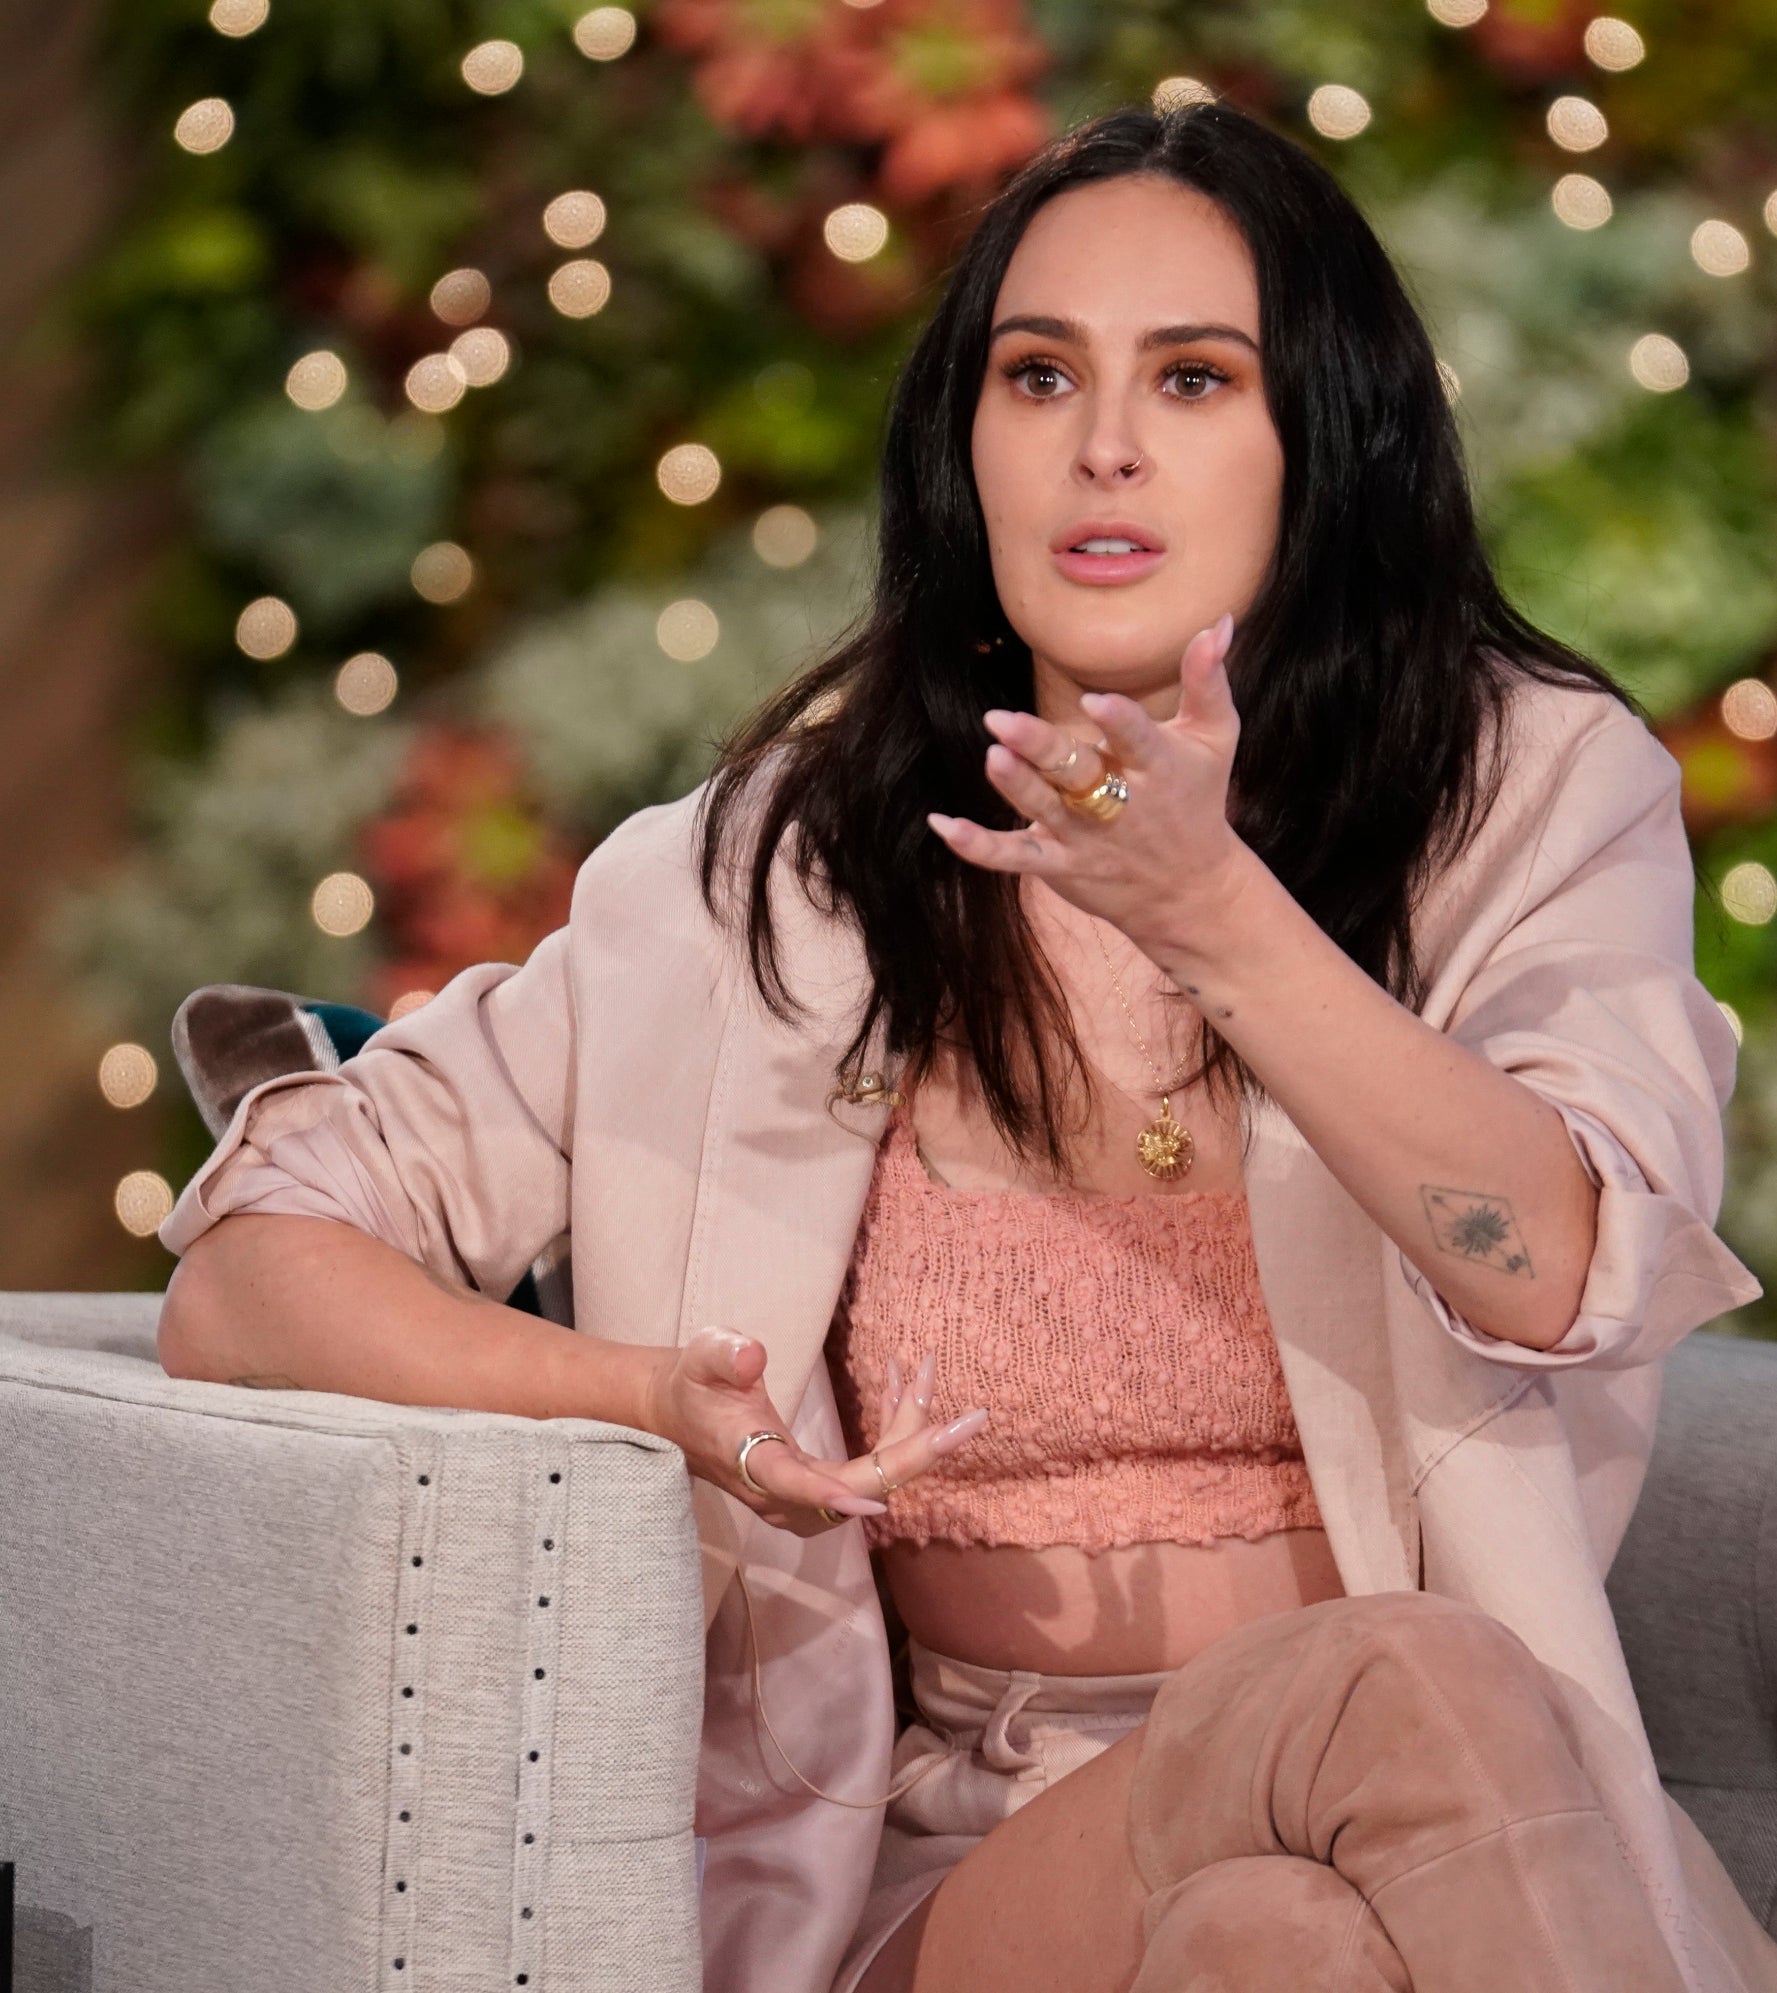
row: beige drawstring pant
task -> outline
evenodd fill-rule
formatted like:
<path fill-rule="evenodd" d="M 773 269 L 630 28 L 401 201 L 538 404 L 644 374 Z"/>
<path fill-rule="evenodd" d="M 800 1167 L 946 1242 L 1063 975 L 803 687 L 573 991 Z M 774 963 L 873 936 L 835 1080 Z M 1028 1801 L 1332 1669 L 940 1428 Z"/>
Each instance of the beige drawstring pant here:
<path fill-rule="evenodd" d="M 832 1993 L 849 1993 L 887 1938 L 995 1824 L 1145 1722 L 1129 1805 L 1130 1848 L 1147 1899 L 1136 1993 L 1634 1993 L 1681 1993 L 1682 1979 L 1577 1756 L 1577 1739 L 1555 1684 L 1519 1638 L 1487 1615 L 1432 1594 L 1399 1592 L 1329 1600 L 1247 1623 L 1172 1672 L 1086 1678 L 981 1668 L 913 1646 L 911 1679 L 922 1720 L 902 1733 L 893 1761 L 897 1780 L 924 1761 L 927 1774 L 888 1809 L 874 1889 Z"/>

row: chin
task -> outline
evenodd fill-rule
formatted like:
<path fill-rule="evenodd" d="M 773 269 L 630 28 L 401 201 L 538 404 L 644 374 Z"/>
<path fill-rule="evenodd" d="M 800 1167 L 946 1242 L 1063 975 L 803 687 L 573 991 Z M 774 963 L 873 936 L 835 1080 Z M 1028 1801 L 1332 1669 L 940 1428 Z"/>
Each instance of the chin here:
<path fill-rule="evenodd" d="M 1110 617 L 1090 623 L 1078 616 L 1022 625 L 1017 632 L 1034 654 L 1048 658 L 1055 668 L 1089 688 L 1119 691 L 1134 683 L 1151 690 L 1157 677 L 1176 677 L 1185 647 L 1195 629 L 1182 629 L 1173 618 L 1160 629 L 1149 619 L 1120 628 Z"/>

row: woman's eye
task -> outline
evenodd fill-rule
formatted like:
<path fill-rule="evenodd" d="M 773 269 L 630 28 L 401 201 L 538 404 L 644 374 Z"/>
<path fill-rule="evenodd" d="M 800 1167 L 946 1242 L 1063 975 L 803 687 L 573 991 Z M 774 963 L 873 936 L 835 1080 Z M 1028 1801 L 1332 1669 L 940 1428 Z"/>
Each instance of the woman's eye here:
<path fill-rule="evenodd" d="M 1028 361 L 1009 371 L 1013 380 L 1024 380 L 1028 387 L 1031 377 L 1041 377 L 1049 381 L 1059 381 L 1062 377 L 1059 369 L 1050 364 L 1037 361 Z M 1031 398 L 1043 399 L 1054 398 L 1051 393 L 1032 393 Z"/>
<path fill-rule="evenodd" d="M 1183 381 L 1187 379 L 1206 382 L 1213 381 L 1224 381 L 1228 378 L 1220 370 L 1202 363 L 1185 363 L 1169 370 L 1169 378 Z M 1207 392 L 1186 392 L 1181 385 L 1179 398 L 1190 400 L 1207 399 Z"/>
<path fill-rule="evenodd" d="M 1207 363 L 1195 362 L 1177 364 L 1168 369 L 1163 379 L 1180 382 L 1173 398 L 1197 402 L 1211 397 L 1211 383 L 1225 383 L 1229 377 L 1218 368 Z M 1056 387 L 1066 378 L 1059 366 L 1038 360 L 1026 360 L 1005 369 L 1008 380 L 1021 384 L 1026 399 L 1056 399 Z"/>

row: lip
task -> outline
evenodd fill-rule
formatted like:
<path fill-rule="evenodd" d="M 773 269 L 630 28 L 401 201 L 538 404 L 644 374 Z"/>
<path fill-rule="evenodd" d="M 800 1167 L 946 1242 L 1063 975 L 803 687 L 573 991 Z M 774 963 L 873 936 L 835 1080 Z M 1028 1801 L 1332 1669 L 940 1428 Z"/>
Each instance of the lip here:
<path fill-rule="evenodd" d="M 1165 555 L 1164 543 L 1153 531 L 1130 522 L 1079 521 L 1066 529 L 1050 545 L 1057 568 L 1069 579 L 1089 585 L 1113 585 L 1139 579 L 1158 565 Z M 1071 551 L 1078 542 L 1093 538 L 1127 538 L 1141 543 L 1141 551 L 1123 555 L 1091 555 Z"/>

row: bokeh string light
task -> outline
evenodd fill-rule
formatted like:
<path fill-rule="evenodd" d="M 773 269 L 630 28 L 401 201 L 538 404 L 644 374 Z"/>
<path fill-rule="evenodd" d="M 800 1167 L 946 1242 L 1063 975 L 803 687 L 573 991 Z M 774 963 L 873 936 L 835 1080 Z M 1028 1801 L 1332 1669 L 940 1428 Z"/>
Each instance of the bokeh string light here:
<path fill-rule="evenodd" d="M 1609 137 L 1608 123 L 1602 111 L 1588 99 L 1573 95 L 1562 95 L 1552 103 L 1546 115 L 1546 127 L 1549 136 L 1558 147 L 1571 152 L 1590 151 L 1602 146 Z"/>
<path fill-rule="evenodd" d="M 636 17 L 627 9 L 619 6 L 600 6 L 581 16 L 575 23 L 572 31 L 576 48 L 591 61 L 606 62 L 617 60 L 633 46 L 637 33 Z"/>
<path fill-rule="evenodd" d="M 1616 17 L 1602 16 L 1594 19 L 1587 26 L 1584 36 L 1585 52 L 1594 65 L 1609 72 L 1623 72 L 1638 66 L 1646 56 L 1646 45 L 1640 33 L 1629 23 Z"/>
<path fill-rule="evenodd" d="M 1750 244 L 1744 234 L 1728 221 L 1711 218 L 1699 224 L 1690 237 L 1690 253 L 1698 268 L 1710 276 L 1725 277 L 1741 274 L 1749 268 L 1751 260 Z"/>
<path fill-rule="evenodd" d="M 1307 103 L 1307 116 L 1313 128 L 1323 136 L 1335 140 L 1347 140 L 1360 134 L 1371 122 L 1372 112 L 1368 101 L 1356 90 L 1340 84 L 1323 84 L 1312 93 Z"/>
<path fill-rule="evenodd" d="M 462 598 L 473 585 L 475 570 L 471 557 L 460 544 L 450 541 L 441 541 L 425 547 L 415 558 L 410 569 L 411 586 L 427 601 L 441 605 L 452 603 Z"/>
<path fill-rule="evenodd" d="M 867 261 L 881 252 L 888 240 L 889 226 L 886 214 L 869 203 L 854 202 L 845 204 L 831 211 L 823 222 L 823 239 L 830 252 L 842 261 L 856 263 Z"/>
<path fill-rule="evenodd" d="M 793 504 L 784 503 L 768 508 L 757 517 L 752 530 L 752 543 L 759 558 L 772 568 L 787 569 L 801 565 L 814 554 L 819 538 L 816 522 L 806 510 Z"/>
<path fill-rule="evenodd" d="M 561 248 L 577 250 L 589 247 L 603 233 L 607 219 L 606 204 L 597 194 L 587 190 L 571 190 L 554 197 L 544 209 L 542 220 L 544 231 L 551 241 Z"/>
<path fill-rule="evenodd" d="M 1488 10 L 1489 0 L 1427 0 L 1428 11 L 1434 20 L 1447 27 L 1458 29 L 1470 27 L 1482 19 Z"/>
<path fill-rule="evenodd" d="M 1628 363 L 1631 374 L 1640 385 L 1654 392 L 1671 392 L 1683 387 L 1689 379 L 1689 363 L 1682 347 L 1668 336 L 1650 332 L 1638 339 L 1630 350 Z"/>
<path fill-rule="evenodd" d="M 187 152 L 198 155 L 213 153 L 228 143 L 235 129 L 235 116 L 228 102 L 218 96 L 195 101 L 182 112 L 174 125 L 173 134 L 176 143 Z"/>
<path fill-rule="evenodd" d="M 334 681 L 335 699 L 345 711 L 357 717 L 372 717 L 385 711 L 392 703 L 399 689 L 398 673 L 388 658 L 377 652 L 361 652 L 347 659 L 339 668 Z"/>
<path fill-rule="evenodd" d="M 714 452 L 700 443 L 686 443 L 673 447 L 663 454 L 656 467 L 656 480 L 661 491 L 673 503 L 687 506 L 704 502 L 716 492 L 721 478 L 721 466 Z"/>
<path fill-rule="evenodd" d="M 345 938 L 357 933 L 367 926 L 375 910 L 375 898 L 369 884 L 357 874 L 342 871 L 328 875 L 314 888 L 310 904 L 311 919 L 321 932 L 335 938 Z"/>
<path fill-rule="evenodd" d="M 476 45 L 461 59 L 460 72 L 465 83 L 478 94 L 492 96 L 507 93 L 521 80 L 524 69 L 524 54 L 517 44 L 505 39 L 492 39 Z"/>
<path fill-rule="evenodd" d="M 154 1094 L 158 1081 L 158 1067 L 153 1055 L 143 1046 L 130 1041 L 112 1045 L 103 1055 L 98 1066 L 98 1084 L 103 1097 L 112 1107 L 128 1110 L 142 1105 Z"/>
<path fill-rule="evenodd" d="M 343 397 L 349 384 L 348 370 L 335 352 L 323 349 L 305 354 L 290 367 L 286 376 L 285 393 L 295 406 L 306 411 L 319 412 L 333 406 Z"/>
<path fill-rule="evenodd" d="M 416 988 L 400 994 L 390 1006 L 388 1014 L 390 1021 L 396 1021 L 411 1014 L 431 1001 L 436 992 L 430 989 Z"/>
<path fill-rule="evenodd" d="M 603 309 L 611 294 L 611 277 L 604 264 L 594 258 L 578 258 L 563 264 L 552 273 L 547 288 L 549 300 L 554 309 L 565 317 L 581 319 L 593 316 Z"/>
<path fill-rule="evenodd" d="M 164 1177 L 149 1169 L 129 1172 L 117 1185 L 112 1199 L 116 1217 L 125 1230 L 135 1237 L 146 1238 L 153 1236 L 172 1210 L 175 1199 L 171 1186 Z"/>
<path fill-rule="evenodd" d="M 1777 734 L 1777 693 L 1761 679 L 1745 678 L 1730 685 L 1720 698 L 1719 711 L 1723 724 L 1739 738 L 1756 741 L 1769 739 Z"/>
<path fill-rule="evenodd" d="M 1747 925 L 1760 926 L 1768 924 L 1777 913 L 1777 879 L 1768 867 L 1756 860 L 1747 860 L 1730 867 L 1721 880 L 1719 889 L 1723 908 L 1733 919 Z"/>
<path fill-rule="evenodd" d="M 1744 1043 L 1744 1025 L 1739 1013 L 1734 1006 L 1723 1000 L 1717 999 L 1717 1006 L 1733 1034 L 1737 1045 Z"/>
<path fill-rule="evenodd" d="M 299 633 L 298 620 L 289 604 L 280 598 L 267 595 L 249 602 L 240 612 L 235 625 L 235 643 L 245 655 L 259 661 L 269 661 L 285 655 L 294 645 Z"/>
<path fill-rule="evenodd" d="M 1569 228 L 1584 231 L 1600 227 L 1612 217 L 1613 203 L 1608 190 L 1595 178 L 1581 173 L 1568 173 L 1559 178 L 1551 192 L 1551 205 L 1556 216 Z"/>
<path fill-rule="evenodd" d="M 718 617 L 708 604 L 696 598 L 682 598 L 666 606 L 657 618 L 656 636 L 659 647 L 669 657 L 685 663 L 703 658 L 715 647 L 720 634 Z"/>
<path fill-rule="evenodd" d="M 512 357 L 512 349 L 505 335 L 491 327 L 480 326 L 468 329 L 453 340 L 448 352 L 462 370 L 467 386 L 474 388 L 486 387 L 500 380 L 508 370 Z"/>
<path fill-rule="evenodd" d="M 439 278 L 430 291 L 429 302 L 433 313 L 444 323 L 455 326 L 472 325 L 485 314 L 491 303 L 491 285 L 483 272 L 473 267 L 463 267 L 448 272 Z"/>
<path fill-rule="evenodd" d="M 1212 87 L 1196 78 L 1179 75 L 1164 78 L 1153 89 L 1151 100 L 1156 113 L 1163 115 L 1191 105 L 1214 102 L 1217 96 Z"/>
<path fill-rule="evenodd" d="M 466 373 L 459 361 L 450 352 L 425 355 L 409 368 L 404 381 L 404 392 L 414 407 L 428 414 L 446 413 L 460 402 L 468 384 Z"/>
<path fill-rule="evenodd" d="M 269 0 L 213 0 L 207 17 L 213 29 L 228 38 L 241 38 L 256 32 L 269 18 Z"/>
<path fill-rule="evenodd" d="M 1770 232 L 1777 236 L 1777 190 L 1773 190 L 1767 197 L 1763 206 L 1763 216 L 1765 224 Z"/>

